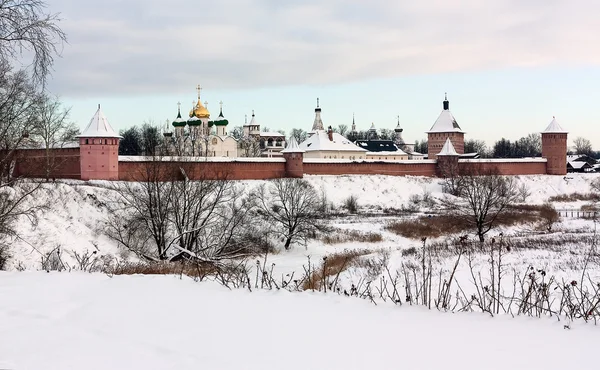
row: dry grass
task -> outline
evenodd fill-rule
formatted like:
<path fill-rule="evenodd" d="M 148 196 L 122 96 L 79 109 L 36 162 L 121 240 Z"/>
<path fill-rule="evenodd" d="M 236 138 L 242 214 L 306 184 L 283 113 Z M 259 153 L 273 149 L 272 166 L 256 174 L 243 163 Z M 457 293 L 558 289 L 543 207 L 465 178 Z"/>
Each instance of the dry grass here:
<path fill-rule="evenodd" d="M 413 239 L 420 239 L 424 237 L 433 238 L 462 233 L 473 230 L 473 226 L 463 218 L 450 215 L 423 216 L 415 219 L 402 220 L 389 223 L 385 228 L 392 232 L 405 237 Z M 539 222 L 543 221 L 543 217 L 539 215 L 542 210 L 542 206 L 529 206 L 522 209 L 512 208 L 498 217 L 495 223 L 496 226 L 512 226 L 522 224 Z"/>
<path fill-rule="evenodd" d="M 326 244 L 337 244 L 349 242 L 353 242 L 374 243 L 383 241 L 383 237 L 380 233 L 372 232 L 362 232 L 354 230 L 341 230 L 339 229 L 332 233 L 324 236 L 321 240 Z"/>
<path fill-rule="evenodd" d="M 105 272 L 112 275 L 132 275 L 136 274 L 153 275 L 184 275 L 196 278 L 202 278 L 216 272 L 217 268 L 213 265 L 202 265 L 189 263 L 175 262 L 139 262 L 137 263 L 127 263 L 118 265 Z"/>
<path fill-rule="evenodd" d="M 600 201 L 600 194 L 594 193 L 583 193 L 575 192 L 570 194 L 564 194 L 553 196 L 548 199 L 551 202 L 565 202 L 586 201 Z"/>
<path fill-rule="evenodd" d="M 312 271 L 307 279 L 303 282 L 302 287 L 305 290 L 320 290 L 323 286 L 323 284 L 327 285 L 331 277 L 336 278 L 342 272 L 353 265 L 359 257 L 373 253 L 371 250 L 346 250 L 345 251 L 332 254 L 324 257 L 322 266 L 314 271 Z"/>

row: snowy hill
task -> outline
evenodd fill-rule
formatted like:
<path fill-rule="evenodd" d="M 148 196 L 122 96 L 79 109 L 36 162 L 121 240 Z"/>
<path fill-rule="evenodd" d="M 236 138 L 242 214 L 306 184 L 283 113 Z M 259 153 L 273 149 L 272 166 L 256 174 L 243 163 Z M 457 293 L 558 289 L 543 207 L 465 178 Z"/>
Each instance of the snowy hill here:
<path fill-rule="evenodd" d="M 74 266 L 78 263 L 73 253 L 81 254 L 96 251 L 97 255 L 118 256 L 121 260 L 135 259 L 130 253 L 119 248 L 102 233 L 102 225 L 107 216 L 107 202 L 114 198 L 114 191 L 107 189 L 108 182 L 99 182 L 66 181 L 45 185 L 44 191 L 37 196 L 49 200 L 49 209 L 41 211 L 38 224 L 34 226 L 25 219 L 17 225 L 19 237 L 11 241 L 11 258 L 8 269 L 40 270 L 41 257 L 58 247 L 62 253 L 62 259 L 68 266 Z M 380 210 L 388 208 L 399 209 L 409 204 L 410 195 L 428 193 L 435 197 L 442 197 L 440 179 L 423 177 L 369 176 L 306 176 L 305 178 L 337 208 L 341 208 L 345 200 L 352 195 L 357 196 L 359 207 L 364 210 Z M 589 183 L 599 174 L 570 174 L 566 177 L 542 175 L 517 176 L 519 183 L 525 184 L 531 193 L 527 203 L 541 204 L 552 196 L 577 192 L 585 193 L 590 191 Z M 247 192 L 265 181 L 239 181 Z M 557 208 L 580 207 L 583 202 L 557 204 Z M 402 239 L 388 235 L 393 244 L 403 243 Z M 370 227 L 368 223 L 356 227 L 366 229 Z"/>

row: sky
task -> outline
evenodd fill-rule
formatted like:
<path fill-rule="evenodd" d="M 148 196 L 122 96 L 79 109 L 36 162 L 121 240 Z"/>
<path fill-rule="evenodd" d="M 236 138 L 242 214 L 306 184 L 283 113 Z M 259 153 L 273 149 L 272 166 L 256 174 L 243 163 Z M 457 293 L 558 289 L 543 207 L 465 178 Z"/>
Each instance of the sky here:
<path fill-rule="evenodd" d="M 116 131 L 149 121 L 162 125 L 176 118 L 178 101 L 182 104 L 182 114 L 187 114 L 197 96 L 196 85 L 202 85 L 201 97 L 214 117 L 219 114 L 219 101 L 231 126 L 240 126 L 254 109 L 258 123 L 273 130 L 311 129 L 318 96 L 325 126 L 350 125 L 354 113 L 358 129 L 368 129 L 373 122 L 377 128 L 394 128 L 399 117 L 406 141 L 422 140 L 440 113 L 445 92 L 452 112 L 468 139 L 482 139 L 490 144 L 503 137 L 513 140 L 545 128 L 554 115 L 573 140 L 577 135 L 590 139 L 596 149 L 600 149 L 600 134 L 595 125 L 599 121 L 600 41 L 599 2 L 594 0 L 433 0 L 407 1 L 309 0 L 297 1 L 263 0 L 227 0 L 211 1 L 177 0 L 107 0 L 100 1 L 46 0 L 50 11 L 61 15 L 60 25 L 69 38 L 55 64 L 48 88 L 71 108 L 71 117 L 83 130 L 99 105 Z"/>

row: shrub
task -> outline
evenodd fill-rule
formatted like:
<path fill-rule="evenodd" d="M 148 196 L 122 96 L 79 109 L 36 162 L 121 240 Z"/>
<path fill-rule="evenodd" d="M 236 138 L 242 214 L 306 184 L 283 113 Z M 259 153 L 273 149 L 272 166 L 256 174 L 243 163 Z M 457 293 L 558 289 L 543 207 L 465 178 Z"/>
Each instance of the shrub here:
<path fill-rule="evenodd" d="M 554 202 L 565 202 L 586 201 L 600 201 L 600 194 L 592 193 L 583 193 L 575 192 L 568 194 L 562 194 L 550 197 L 547 201 Z"/>
<path fill-rule="evenodd" d="M 520 202 L 525 203 L 531 194 L 531 193 L 529 190 L 529 189 L 525 183 L 522 183 L 518 186 L 517 191 L 518 197 L 520 201 Z"/>
<path fill-rule="evenodd" d="M 202 278 L 210 274 L 216 273 L 218 269 L 214 264 L 201 264 L 182 261 L 178 262 L 168 262 L 163 261 L 159 262 L 140 262 L 119 264 L 108 269 L 104 272 L 111 275 L 132 275 L 136 274 L 153 275 L 184 275 L 196 278 Z"/>
<path fill-rule="evenodd" d="M 371 243 L 380 242 L 384 239 L 380 233 L 372 232 L 362 232 L 354 230 L 338 230 L 338 232 L 326 234 L 321 240 L 326 244 L 338 244 L 348 242 L 362 242 Z"/>
<path fill-rule="evenodd" d="M 541 207 L 539 211 L 539 215 L 542 219 L 543 225 L 549 233 L 552 229 L 553 224 L 557 222 L 560 218 L 559 214 L 551 204 L 547 203 Z"/>
<path fill-rule="evenodd" d="M 346 251 L 336 253 L 323 257 L 323 263 L 321 267 L 312 272 L 304 282 L 302 286 L 304 290 L 320 290 L 323 285 L 328 286 L 330 277 L 338 277 L 341 272 L 352 266 L 358 257 L 370 254 L 373 252 L 369 250 L 344 250 Z"/>
<path fill-rule="evenodd" d="M 357 213 L 358 209 L 358 200 L 356 196 L 354 195 L 350 195 L 344 202 L 344 206 L 347 210 L 349 212 L 354 214 Z"/>

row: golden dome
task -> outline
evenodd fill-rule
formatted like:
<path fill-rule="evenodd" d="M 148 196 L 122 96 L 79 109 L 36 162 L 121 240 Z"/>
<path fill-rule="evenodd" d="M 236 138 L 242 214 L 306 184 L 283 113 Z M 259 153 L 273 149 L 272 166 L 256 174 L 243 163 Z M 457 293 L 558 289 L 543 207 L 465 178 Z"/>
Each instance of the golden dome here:
<path fill-rule="evenodd" d="M 191 117 L 195 116 L 198 118 L 209 118 L 210 114 L 208 110 L 203 106 L 200 100 L 199 100 L 193 109 L 190 111 L 189 116 Z"/>

